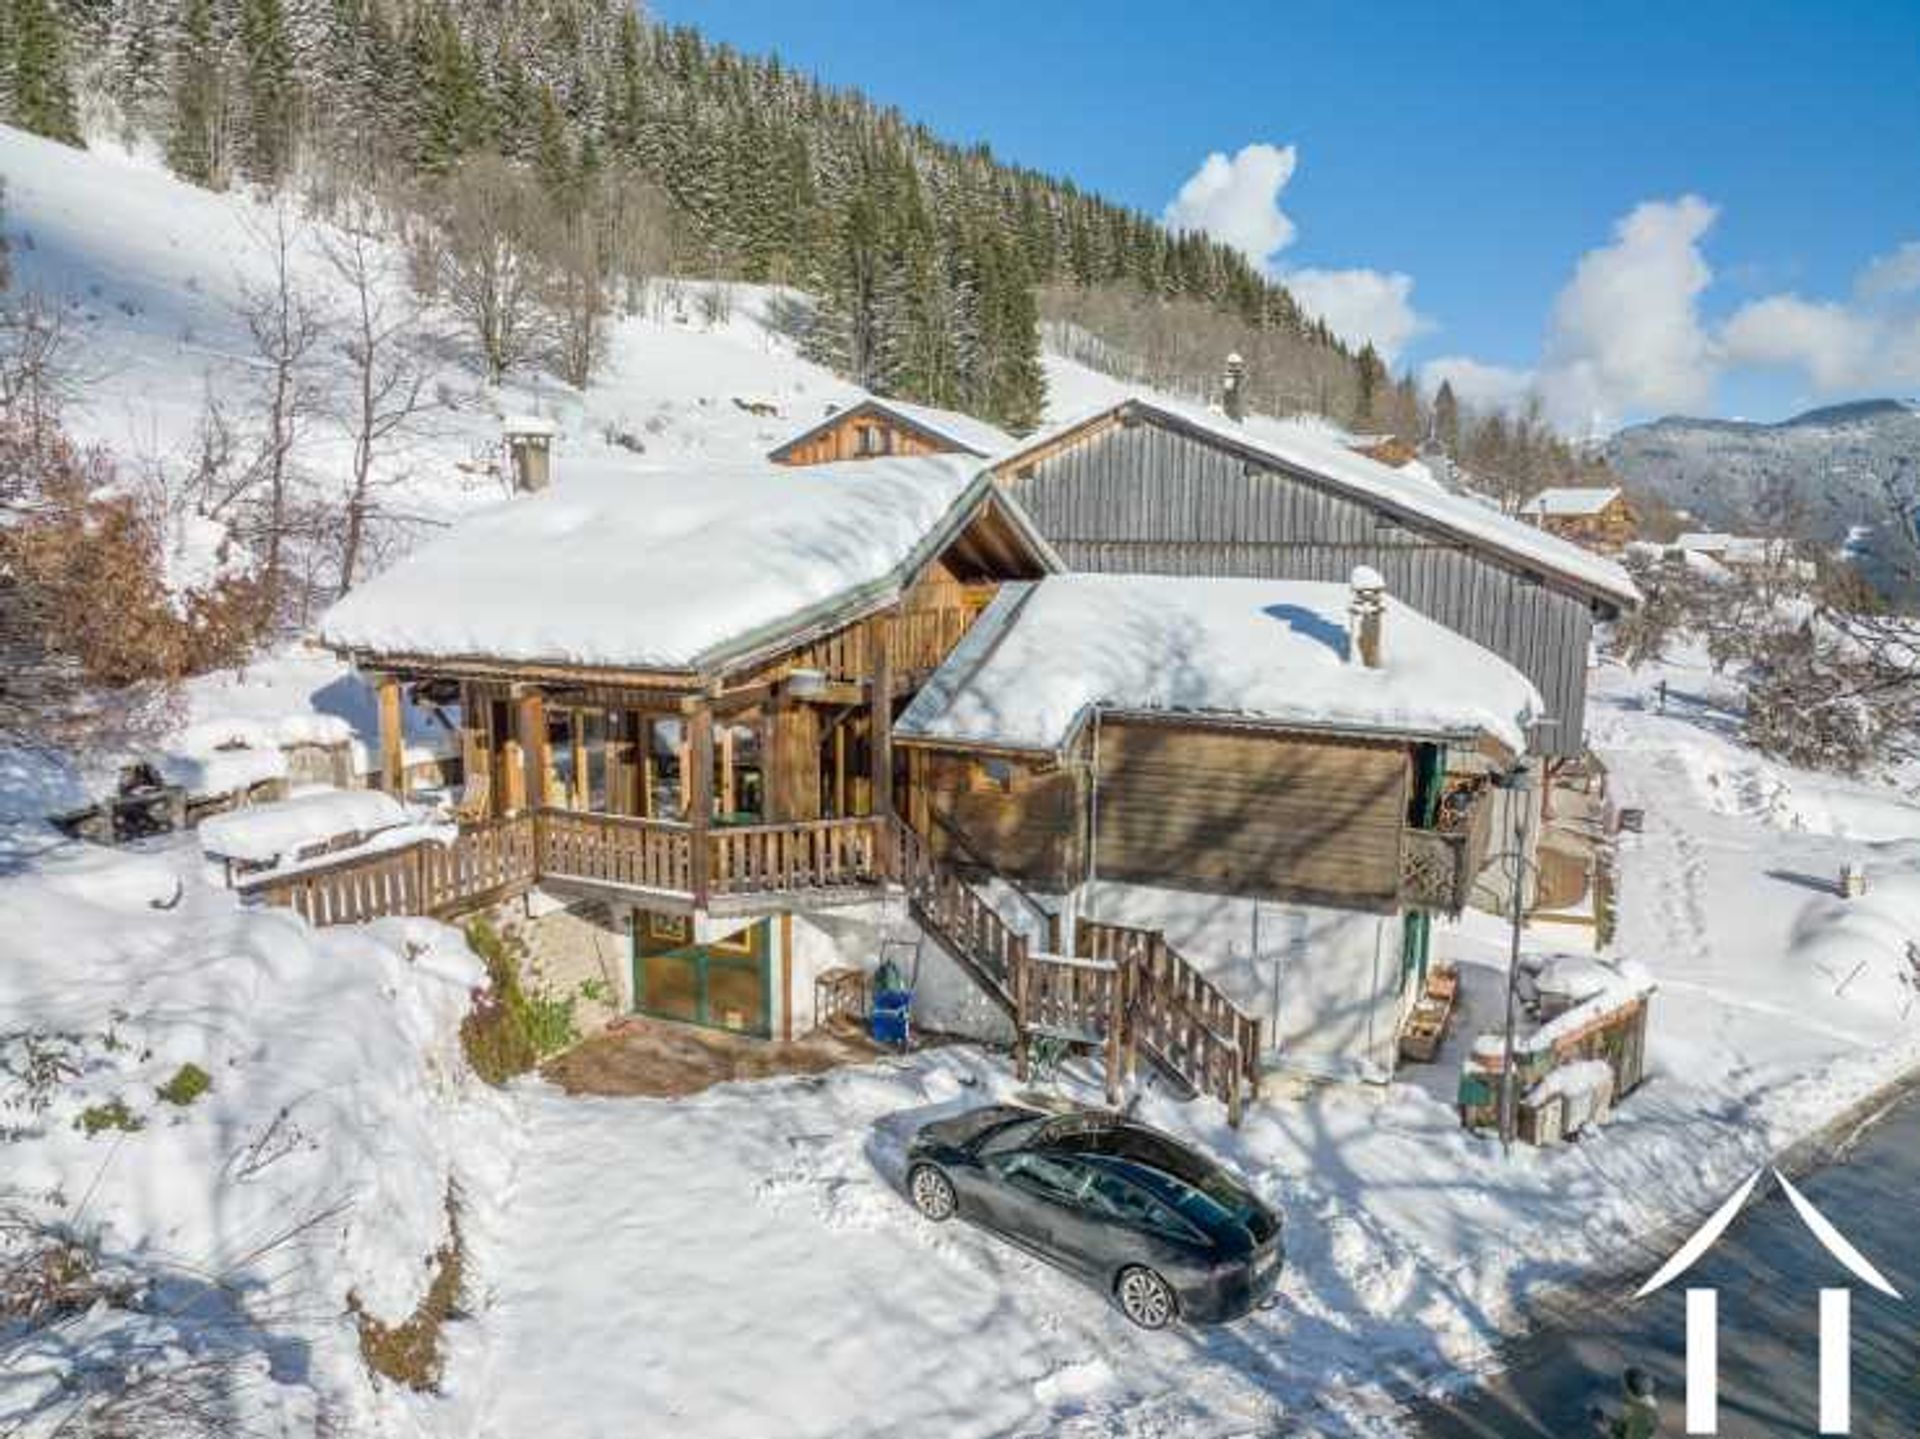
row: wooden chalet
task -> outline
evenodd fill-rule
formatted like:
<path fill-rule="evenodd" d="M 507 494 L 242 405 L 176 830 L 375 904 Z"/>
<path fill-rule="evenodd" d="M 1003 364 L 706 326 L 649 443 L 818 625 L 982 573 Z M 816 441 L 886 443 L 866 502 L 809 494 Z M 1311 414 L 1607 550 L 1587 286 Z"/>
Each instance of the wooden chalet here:
<path fill-rule="evenodd" d="M 900 456 L 953 454 L 985 459 L 1013 448 L 1018 442 L 1009 434 L 963 413 L 878 397 L 870 397 L 831 413 L 780 444 L 767 457 L 777 464 L 803 466 Z"/>
<path fill-rule="evenodd" d="M 1619 554 L 1638 536 L 1638 516 L 1622 490 L 1616 486 L 1604 487 L 1551 487 L 1541 491 L 1521 505 L 1517 513 L 1524 521 L 1568 541 L 1606 554 Z"/>
<path fill-rule="evenodd" d="M 1152 915 L 1189 955 L 1213 951 L 1200 968 L 1265 1035 L 1262 1062 L 1286 1064 L 1311 1053 L 1322 1072 L 1391 1072 L 1399 1024 L 1427 971 L 1430 915 L 1458 913 L 1489 849 L 1491 808 L 1448 792 L 1450 760 L 1505 770 L 1517 759 L 1540 697 L 1513 667 L 1385 596 L 1363 571 L 1363 585 L 1067 574 L 1006 587 L 902 716 L 895 737 L 907 754 L 906 817 L 942 863 L 990 877 L 1066 925 L 1104 933 L 1112 921 Z M 1312 926 L 1314 952 L 1296 958 L 1319 972 L 1277 980 L 1279 934 L 1297 923 Z M 1236 911 L 1249 926 L 1210 946 L 1203 933 Z M 1259 941 L 1254 904 L 1266 908 L 1269 942 Z"/>
<path fill-rule="evenodd" d="M 405 912 L 451 916 L 538 889 L 586 912 L 627 954 L 621 1001 L 638 1012 L 774 1037 L 810 1026 L 815 982 L 844 963 L 871 968 L 892 913 L 909 916 L 943 968 L 920 977 L 920 1005 L 988 1015 L 985 1030 L 1026 1046 L 1042 1036 L 1101 1049 L 1114 1087 L 1140 1058 L 1237 1108 L 1294 1032 L 1174 940 L 1153 909 L 1128 910 L 1129 894 L 1198 894 L 1287 906 L 1365 928 L 1369 950 L 1303 957 L 1303 972 L 1363 970 L 1369 1027 L 1390 1023 L 1407 975 L 1424 963 L 1424 915 L 1458 910 L 1486 832 L 1471 806 L 1446 804 L 1445 754 L 1463 750 L 1502 765 L 1520 748 L 1539 697 L 1513 668 L 1364 584 L 1272 585 L 1072 576 L 989 472 L 958 456 L 787 469 L 761 464 L 684 473 L 578 467 L 541 492 L 476 515 L 340 601 L 320 632 L 378 690 L 385 788 L 399 792 L 402 716 L 409 703 L 457 709 L 462 748 L 457 837 L 270 878 L 257 894 L 325 924 Z M 1013 722 L 1044 698 L 1034 727 Z"/>
<path fill-rule="evenodd" d="M 1551 757 L 1581 753 L 1589 646 L 1594 624 L 1638 602 L 1637 590 L 1620 566 L 1413 474 L 1371 460 L 1301 424 L 1251 417 L 1241 422 L 1153 397 L 1134 396 L 1032 438 L 991 462 L 999 483 L 1020 504 L 1069 568 L 1079 571 L 1340 581 L 1361 564 L 1382 575 L 1390 592 L 1420 612 L 1509 661 L 1538 687 L 1546 706 L 1529 747 Z"/>

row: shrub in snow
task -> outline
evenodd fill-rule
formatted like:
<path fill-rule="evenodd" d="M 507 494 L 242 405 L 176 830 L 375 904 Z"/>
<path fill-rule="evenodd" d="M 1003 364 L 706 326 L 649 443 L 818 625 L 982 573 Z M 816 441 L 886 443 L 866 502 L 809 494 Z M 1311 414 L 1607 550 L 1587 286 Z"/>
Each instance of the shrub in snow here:
<path fill-rule="evenodd" d="M 1906 706 L 1876 683 L 1870 664 L 1811 622 L 1792 630 L 1774 630 L 1754 641 L 1755 660 L 1749 677 L 1746 738 L 1764 753 L 1799 767 L 1855 775 L 1887 758 L 1894 741 L 1912 721 Z"/>
<path fill-rule="evenodd" d="M 179 1107 L 189 1106 L 212 1087 L 211 1077 L 199 1065 L 189 1062 L 182 1065 L 167 1083 L 157 1088 L 157 1095 L 161 1100 Z"/>
<path fill-rule="evenodd" d="M 529 956 L 526 945 L 516 932 L 498 930 L 483 917 L 474 919 L 467 928 L 468 945 L 487 967 L 489 987 L 475 994 L 473 1007 L 461 1028 L 462 1044 L 471 1067 L 486 1081 L 497 1086 L 533 1069 L 544 1058 L 571 1045 L 578 1038 L 573 998 L 528 991 L 520 976 Z"/>
<path fill-rule="evenodd" d="M 444 1366 L 443 1331 L 447 1322 L 458 1317 L 465 1277 L 465 1254 L 455 1195 L 450 1190 L 446 1204 L 449 1239 L 427 1260 L 432 1277 L 420 1302 L 408 1319 L 391 1326 L 366 1311 L 357 1292 L 350 1292 L 346 1304 L 356 1323 L 362 1355 L 370 1371 L 420 1393 L 437 1391 Z"/>
<path fill-rule="evenodd" d="M 76 1117 L 75 1127 L 90 1137 L 109 1131 L 137 1133 L 145 1127 L 145 1122 L 130 1111 L 123 1100 L 116 1098 L 86 1108 Z"/>

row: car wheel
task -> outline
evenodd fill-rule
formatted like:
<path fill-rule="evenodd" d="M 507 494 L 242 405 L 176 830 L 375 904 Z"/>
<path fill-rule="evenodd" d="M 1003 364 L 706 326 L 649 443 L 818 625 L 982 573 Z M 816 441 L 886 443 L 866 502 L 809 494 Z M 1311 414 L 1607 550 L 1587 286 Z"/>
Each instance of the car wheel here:
<path fill-rule="evenodd" d="M 908 1178 L 909 1194 L 915 1206 L 924 1217 L 937 1223 L 950 1219 L 957 1210 L 957 1197 L 951 1181 L 940 1169 L 930 1164 L 921 1164 L 913 1169 Z"/>
<path fill-rule="evenodd" d="M 1155 1330 L 1165 1328 L 1177 1315 L 1177 1304 L 1172 1290 L 1162 1278 L 1150 1269 L 1136 1266 L 1122 1271 L 1116 1284 L 1116 1296 L 1123 1311 L 1131 1322 L 1144 1329 Z"/>

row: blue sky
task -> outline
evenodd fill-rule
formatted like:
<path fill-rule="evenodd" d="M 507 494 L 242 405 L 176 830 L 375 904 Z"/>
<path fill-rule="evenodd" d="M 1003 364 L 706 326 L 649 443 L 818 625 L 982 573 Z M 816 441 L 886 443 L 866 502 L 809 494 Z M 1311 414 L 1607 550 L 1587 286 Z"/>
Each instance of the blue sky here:
<path fill-rule="evenodd" d="M 1243 244 L 1349 328 L 1389 341 L 1403 364 L 1495 393 L 1538 387 L 1565 423 L 1612 422 L 1674 407 L 1774 419 L 1808 404 L 1864 394 L 1920 395 L 1920 2 L 1792 6 L 1776 3 L 1467 7 L 1463 14 L 1417 5 L 1132 4 L 1075 0 L 859 3 L 849 0 L 663 0 L 652 13 L 892 102 L 952 140 L 985 140 L 1004 158 L 1062 174 L 1118 200 L 1159 215 L 1215 151 L 1210 187 L 1179 214 Z M 1291 240 L 1262 254 L 1290 221 Z"/>

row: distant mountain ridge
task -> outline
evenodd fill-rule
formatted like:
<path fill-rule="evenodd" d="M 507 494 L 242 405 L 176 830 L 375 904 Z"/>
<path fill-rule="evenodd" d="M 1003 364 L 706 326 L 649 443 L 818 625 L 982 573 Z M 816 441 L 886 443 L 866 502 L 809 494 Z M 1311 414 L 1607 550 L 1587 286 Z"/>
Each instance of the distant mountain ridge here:
<path fill-rule="evenodd" d="M 1790 490 L 1805 538 L 1836 543 L 1853 537 L 1863 571 L 1885 588 L 1893 538 L 1900 526 L 1911 526 L 1920 494 L 1920 403 L 1892 397 L 1819 407 L 1774 423 L 1672 416 L 1621 430 L 1607 444 L 1606 457 L 1630 490 L 1654 496 L 1690 514 L 1697 528 L 1745 530 L 1761 525 L 1770 500 Z"/>

